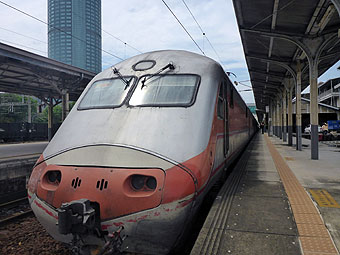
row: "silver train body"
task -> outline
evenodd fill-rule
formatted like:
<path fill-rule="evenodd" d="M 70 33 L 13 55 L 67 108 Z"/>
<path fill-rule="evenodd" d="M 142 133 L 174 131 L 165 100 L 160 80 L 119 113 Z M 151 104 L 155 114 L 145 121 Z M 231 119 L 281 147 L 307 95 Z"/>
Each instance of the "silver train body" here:
<path fill-rule="evenodd" d="M 169 51 L 146 53 L 126 60 L 98 74 L 88 85 L 34 167 L 28 186 L 30 204 L 37 218 L 52 236 L 59 241 L 71 243 L 75 236 L 81 236 L 84 247 L 100 247 L 107 241 L 108 235 L 123 225 L 126 237 L 121 248 L 127 251 L 149 254 L 167 254 L 181 242 L 183 236 L 204 197 L 211 187 L 222 175 L 251 138 L 257 127 L 256 122 L 249 110 L 219 64 L 207 57 L 184 51 Z M 70 219 L 75 204 L 84 206 L 83 217 L 94 217 L 94 210 L 98 221 L 95 225 L 88 224 L 83 218 L 84 231 L 79 234 L 79 228 L 73 227 Z M 63 208 L 72 212 L 65 217 Z M 84 199 L 92 203 L 85 205 Z"/>

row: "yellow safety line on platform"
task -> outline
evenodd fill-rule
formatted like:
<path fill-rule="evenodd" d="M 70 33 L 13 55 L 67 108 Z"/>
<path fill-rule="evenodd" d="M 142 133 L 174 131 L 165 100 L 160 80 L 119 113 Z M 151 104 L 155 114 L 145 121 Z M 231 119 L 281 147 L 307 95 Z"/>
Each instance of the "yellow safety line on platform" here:
<path fill-rule="evenodd" d="M 323 221 L 313 202 L 297 179 L 294 174 L 280 154 L 270 140 L 266 134 L 265 139 L 270 152 L 274 161 L 276 167 L 281 179 L 291 205 L 294 217 L 297 225 L 302 251 L 304 255 L 339 255 L 339 254 Z"/>
<path fill-rule="evenodd" d="M 310 194 L 311 194 L 320 207 L 325 207 L 340 208 L 340 206 L 336 201 L 326 190 L 322 189 L 309 189 Z"/>

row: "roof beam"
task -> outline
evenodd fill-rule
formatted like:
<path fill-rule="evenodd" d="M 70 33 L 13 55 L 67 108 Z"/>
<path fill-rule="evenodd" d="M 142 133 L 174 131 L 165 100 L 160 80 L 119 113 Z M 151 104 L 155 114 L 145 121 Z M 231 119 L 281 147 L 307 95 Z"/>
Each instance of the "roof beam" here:
<path fill-rule="evenodd" d="M 275 92 L 279 91 L 279 88 L 271 85 L 269 84 L 270 85 L 264 84 L 258 84 L 258 85 L 253 87 L 253 89 L 262 89 Z"/>
<path fill-rule="evenodd" d="M 268 74 L 267 72 L 255 69 L 249 69 L 249 72 L 252 73 L 258 74 L 265 75 L 275 78 L 280 78 L 284 79 L 286 76 L 287 75 L 278 72 L 274 72 L 270 71 Z"/>
<path fill-rule="evenodd" d="M 22 87 L 18 87 L 16 83 L 6 82 L 1 81 L 0 84 L 0 90 L 4 92 L 15 93 L 26 93 L 29 95 L 43 94 L 46 95 L 53 94 L 54 92 L 53 90 L 41 88 L 29 89 Z"/>
<path fill-rule="evenodd" d="M 240 28 L 240 30 L 244 32 L 248 32 L 260 34 L 260 36 L 272 37 L 280 39 L 285 40 L 294 44 L 302 50 L 306 54 L 309 64 L 314 66 L 317 64 L 316 61 L 318 61 L 322 51 L 328 44 L 338 39 L 338 30 L 335 31 L 328 34 L 312 36 L 308 35 L 300 36 L 302 35 L 296 35 L 279 32 L 273 32 L 265 30 L 244 29 Z"/>
<path fill-rule="evenodd" d="M 45 68 L 51 69 L 59 72 L 76 76 L 83 73 L 86 78 L 92 79 L 95 75 L 95 73 L 73 66 L 65 64 L 55 60 L 38 55 L 33 53 L 16 48 L 2 43 L 0 43 L 0 55 L 2 56 L 21 61 Z"/>
<path fill-rule="evenodd" d="M 280 84 L 275 83 L 267 82 L 264 80 L 262 80 L 252 79 L 252 83 L 254 83 L 254 86 L 252 87 L 263 86 L 267 86 L 269 88 L 277 89 L 282 87 L 282 85 Z"/>
<path fill-rule="evenodd" d="M 304 38 L 301 36 L 301 34 L 294 33 L 288 32 L 290 33 L 279 31 L 281 32 L 277 31 L 273 32 L 269 30 L 259 29 L 253 29 L 240 27 L 240 31 L 245 32 L 253 33 L 258 34 L 261 36 L 272 37 L 285 39 L 293 37 L 300 39 Z M 312 36 L 306 35 L 304 37 L 305 39 L 306 37 L 310 38 L 314 38 Z"/>
<path fill-rule="evenodd" d="M 331 0 L 335 6 L 338 12 L 339 17 L 340 15 L 340 0 Z"/>
<path fill-rule="evenodd" d="M 255 79 L 251 79 L 251 81 L 255 83 L 259 83 L 264 84 L 268 86 L 273 86 L 271 87 L 277 88 L 282 87 L 282 84 L 280 83 L 268 82 L 265 80 Z"/>
<path fill-rule="evenodd" d="M 263 87 L 255 87 L 253 90 L 254 92 L 259 93 L 261 94 L 258 96 L 268 95 L 268 94 L 272 95 L 276 95 L 279 91 L 280 93 L 280 91 L 276 89 L 272 89 Z"/>
<path fill-rule="evenodd" d="M 289 32 L 277 31 L 277 30 L 274 32 L 270 30 L 260 29 L 255 29 L 240 27 L 240 31 L 245 32 L 258 34 L 261 36 L 278 38 L 287 40 L 296 42 L 296 40 L 309 39 L 314 39 L 321 36 L 329 34 L 337 33 L 339 29 L 335 26 L 333 26 L 332 29 L 327 29 L 327 33 L 311 35 L 309 34 L 305 34 L 302 36 L 301 34 Z"/>
<path fill-rule="evenodd" d="M 257 59 L 263 62 L 268 62 L 273 63 L 280 66 L 284 68 L 291 74 L 295 81 L 296 81 L 296 73 L 289 63 L 286 63 L 282 61 L 273 60 L 268 58 L 262 58 L 250 56 L 247 56 L 247 58 L 252 58 Z"/>
<path fill-rule="evenodd" d="M 291 60 L 287 58 L 276 57 L 272 57 L 268 58 L 268 56 L 261 54 L 251 52 L 245 55 L 246 58 L 250 58 L 262 61 L 263 62 L 273 61 L 280 62 L 287 64 L 291 64 L 290 63 Z"/>
<path fill-rule="evenodd" d="M 271 29 L 274 30 L 276 29 L 277 14 L 278 12 L 279 0 L 275 0 L 273 10 L 272 16 L 272 20 Z M 274 39 L 272 36 L 270 39 L 270 41 L 268 53 L 268 57 L 270 58 L 272 54 L 273 45 Z M 267 71 L 269 71 L 269 64 L 268 62 Z"/>
<path fill-rule="evenodd" d="M 254 91 L 254 95 L 255 94 L 259 97 L 267 96 L 272 97 L 278 93 L 278 91 L 271 91 L 259 89 L 258 89 Z"/>
<path fill-rule="evenodd" d="M 338 57 L 340 57 L 340 53 L 339 52 L 335 52 L 333 53 L 327 54 L 320 56 L 320 62 L 329 58 Z"/>

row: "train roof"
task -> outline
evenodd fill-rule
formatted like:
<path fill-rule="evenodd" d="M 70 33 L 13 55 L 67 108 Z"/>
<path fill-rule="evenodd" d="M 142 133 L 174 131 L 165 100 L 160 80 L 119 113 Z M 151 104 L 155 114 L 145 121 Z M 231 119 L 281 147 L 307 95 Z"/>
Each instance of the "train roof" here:
<path fill-rule="evenodd" d="M 108 68 L 101 73 L 97 75 L 95 79 L 100 79 L 104 78 L 108 76 L 111 77 L 112 75 L 112 68 L 117 68 L 122 75 L 137 75 L 139 76 L 145 73 L 154 73 L 156 72 L 171 62 L 175 67 L 174 73 L 193 73 L 201 75 L 207 74 L 211 71 L 216 70 L 223 71 L 222 66 L 214 60 L 208 57 L 191 52 L 182 50 L 160 50 L 141 54 L 130 58 L 120 62 Z M 133 67 L 138 63 L 143 62 L 149 62 L 147 61 L 155 63 L 152 67 L 144 70 L 137 70 Z"/>

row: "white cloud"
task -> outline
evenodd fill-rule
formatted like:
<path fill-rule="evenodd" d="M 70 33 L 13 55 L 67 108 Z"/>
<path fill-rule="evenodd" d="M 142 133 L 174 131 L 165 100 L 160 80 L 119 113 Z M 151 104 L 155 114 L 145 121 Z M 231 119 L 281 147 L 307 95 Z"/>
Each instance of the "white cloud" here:
<path fill-rule="evenodd" d="M 165 49 L 181 49 L 201 53 L 166 7 L 161 1 L 149 0 L 136 0 L 122 1 L 102 0 L 102 28 L 143 52 Z M 203 1 L 197 0 L 186 0 L 187 4 L 209 39 L 218 53 L 225 68 L 229 71 L 235 72 L 239 79 L 249 80 L 242 47 L 231 0 L 207 0 Z M 47 52 L 47 38 L 47 26 L 35 20 L 9 8 L 1 4 L 0 12 L 0 41 L 21 48 L 46 56 Z M 181 0 L 165 0 L 199 45 L 210 58 L 220 61 L 210 46 Z M 47 21 L 47 0 L 24 1 L 20 0 L 5 0 L 5 2 L 42 20 Z M 139 53 L 110 36 L 102 32 L 102 42 L 103 49 L 122 58 L 130 57 Z M 114 64 L 121 61 L 103 52 L 103 67 Z M 1 28 L 11 30 L 39 40 L 30 39 L 5 30 Z M 253 101 L 251 93 L 243 93 L 246 101 Z"/>
<path fill-rule="evenodd" d="M 16 47 L 25 49 L 41 55 L 47 56 L 47 28 L 45 24 L 39 22 L 4 5 L 1 5 L 0 12 L 0 41 L 5 42 L 3 43 L 11 44 Z M 7 0 L 6 3 L 15 7 L 36 17 L 45 21 L 47 20 L 47 1 L 45 0 L 24 1 L 12 0 Z M 34 38 L 39 39 L 37 40 L 32 39 L 13 33 L 14 32 L 18 33 Z M 3 29 L 12 30 L 13 32 L 8 31 Z M 45 42 L 45 43 L 39 42 L 38 40 Z"/>

